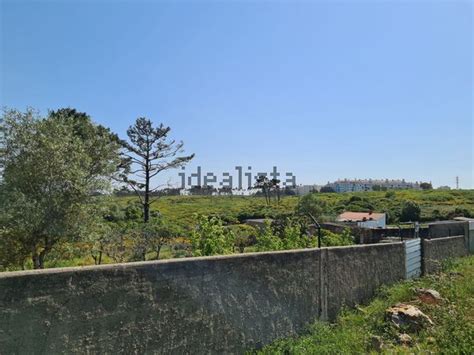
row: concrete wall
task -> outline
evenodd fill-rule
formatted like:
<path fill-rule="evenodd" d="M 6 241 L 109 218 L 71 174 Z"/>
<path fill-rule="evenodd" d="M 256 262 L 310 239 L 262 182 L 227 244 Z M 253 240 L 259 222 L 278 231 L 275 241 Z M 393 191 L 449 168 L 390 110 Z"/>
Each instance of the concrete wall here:
<path fill-rule="evenodd" d="M 422 264 L 423 272 L 427 274 L 438 271 L 440 268 L 442 260 L 468 255 L 468 247 L 466 242 L 466 238 L 463 234 L 459 236 L 430 239 L 422 239 L 422 247 L 423 253 Z"/>
<path fill-rule="evenodd" d="M 468 222 L 464 221 L 442 221 L 438 222 L 433 222 L 428 225 L 429 231 L 429 238 L 442 238 L 448 236 L 456 236 L 460 235 L 465 234 L 468 228 Z"/>
<path fill-rule="evenodd" d="M 390 284 L 405 277 L 405 249 L 403 243 L 362 245 L 340 248 L 342 247 L 322 249 L 322 257 L 326 262 L 326 269 L 324 274 L 328 289 L 327 294 L 327 311 L 329 319 L 334 319 L 343 304 L 351 306 L 356 304 L 363 303 L 371 299 L 375 292 L 381 285 Z"/>
<path fill-rule="evenodd" d="M 333 318 L 343 303 L 352 304 L 367 301 L 379 285 L 396 281 L 404 277 L 404 257 L 402 243 L 380 245 L 344 247 L 227 256 L 74 268 L 6 273 L 0 274 L 0 353 L 113 353 L 117 352 L 134 353 L 242 353 L 245 349 L 258 348 L 278 338 L 301 332 L 307 324 L 317 319 Z"/>

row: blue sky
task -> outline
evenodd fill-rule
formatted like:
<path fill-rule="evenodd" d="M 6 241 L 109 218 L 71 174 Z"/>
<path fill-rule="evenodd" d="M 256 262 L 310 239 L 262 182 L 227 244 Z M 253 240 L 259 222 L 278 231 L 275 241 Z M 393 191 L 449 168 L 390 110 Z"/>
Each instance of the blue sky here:
<path fill-rule="evenodd" d="M 233 171 L 235 165 L 252 166 L 254 171 L 270 171 L 275 164 L 281 172 L 294 172 L 298 183 L 322 183 L 339 178 L 400 178 L 429 181 L 436 185 L 453 185 L 458 174 L 461 187 L 473 188 L 473 32 L 472 3 L 468 1 L 308 1 L 304 2 L 238 1 L 227 2 L 181 1 L 168 2 L 56 1 L 3 1 L 1 5 L 1 105 L 22 109 L 30 105 L 43 111 L 68 106 L 87 112 L 95 121 L 110 127 L 122 136 L 137 116 L 144 116 L 172 126 L 172 136 L 185 142 L 186 151 L 196 153 L 196 158 L 186 171 L 192 172 L 198 164 L 205 171 Z"/>

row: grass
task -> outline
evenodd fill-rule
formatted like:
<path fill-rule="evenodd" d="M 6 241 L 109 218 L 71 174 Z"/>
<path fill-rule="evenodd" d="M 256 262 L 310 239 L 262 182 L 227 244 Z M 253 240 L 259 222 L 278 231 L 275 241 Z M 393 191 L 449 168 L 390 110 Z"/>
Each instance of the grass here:
<path fill-rule="evenodd" d="M 312 325 L 306 334 L 299 337 L 280 340 L 262 349 L 258 354 L 344 354 L 377 353 L 371 342 L 374 336 L 382 340 L 383 345 L 382 352 L 393 354 L 430 353 L 461 354 L 472 354 L 474 349 L 474 255 L 446 263 L 441 273 L 424 277 L 416 280 L 405 281 L 390 287 L 381 289 L 380 293 L 369 305 L 352 310 L 344 310 L 334 324 L 318 322 Z M 409 303 L 418 307 L 433 320 L 434 326 L 422 330 L 418 333 L 410 333 L 414 343 L 410 346 L 398 344 L 397 338 L 399 333 L 394 326 L 385 320 L 385 309 L 399 302 Z M 441 304 L 435 305 L 424 304 L 417 300 L 415 289 L 420 287 L 436 289 L 445 300 Z"/>

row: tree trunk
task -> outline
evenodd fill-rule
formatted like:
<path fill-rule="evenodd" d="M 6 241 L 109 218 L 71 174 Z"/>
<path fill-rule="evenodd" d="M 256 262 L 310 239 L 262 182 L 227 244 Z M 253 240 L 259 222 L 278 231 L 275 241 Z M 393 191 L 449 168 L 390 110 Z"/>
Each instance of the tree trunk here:
<path fill-rule="evenodd" d="M 39 261 L 39 257 L 37 253 L 34 253 L 32 256 L 33 268 L 35 269 L 39 269 L 40 267 Z"/>
<path fill-rule="evenodd" d="M 44 250 L 39 253 L 39 254 L 35 252 L 32 256 L 33 265 L 34 269 L 44 269 L 44 257 L 46 253 L 45 250 Z"/>
<path fill-rule="evenodd" d="M 146 223 L 149 221 L 150 205 L 149 199 L 150 197 L 150 163 L 151 165 L 150 158 L 150 147 L 148 141 L 147 143 L 147 151 L 145 161 L 145 186 L 144 207 L 144 223 Z"/>

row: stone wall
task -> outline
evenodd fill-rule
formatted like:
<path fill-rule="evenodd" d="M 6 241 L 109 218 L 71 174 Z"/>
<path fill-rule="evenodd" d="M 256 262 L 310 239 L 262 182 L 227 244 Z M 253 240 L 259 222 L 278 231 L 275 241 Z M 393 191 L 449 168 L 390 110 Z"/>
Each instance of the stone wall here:
<path fill-rule="evenodd" d="M 442 261 L 446 259 L 464 256 L 469 254 L 465 235 L 461 235 L 457 236 L 422 240 L 422 248 L 423 252 L 422 265 L 423 272 L 426 274 L 435 272 L 440 269 Z"/>
<path fill-rule="evenodd" d="M 370 245 L 237 255 L 86 267 L 17 272 L 0 274 L 0 353 L 217 353 L 241 353 L 247 349 L 258 348 L 276 339 L 301 332 L 307 324 L 317 319 L 333 319 L 343 303 L 352 304 L 368 301 L 377 287 L 402 279 L 405 271 L 403 244 Z"/>

